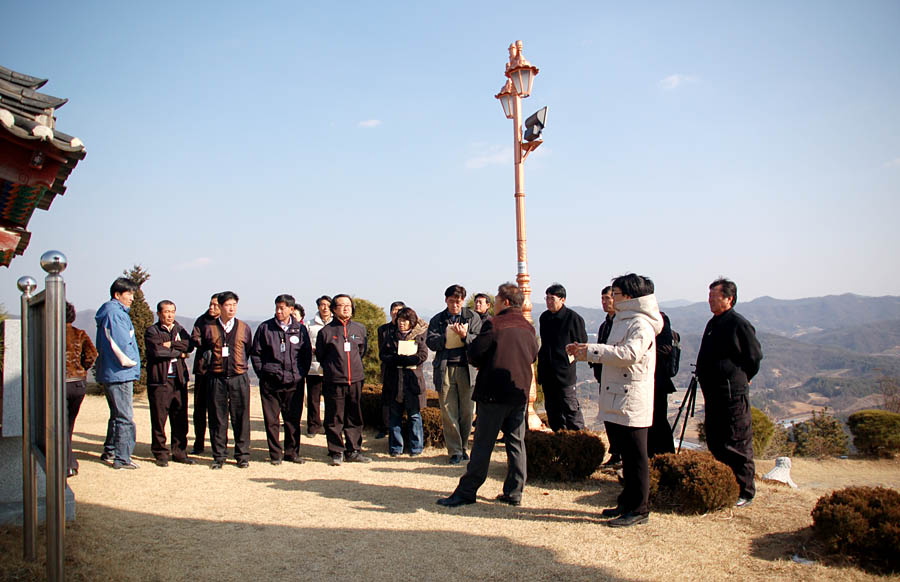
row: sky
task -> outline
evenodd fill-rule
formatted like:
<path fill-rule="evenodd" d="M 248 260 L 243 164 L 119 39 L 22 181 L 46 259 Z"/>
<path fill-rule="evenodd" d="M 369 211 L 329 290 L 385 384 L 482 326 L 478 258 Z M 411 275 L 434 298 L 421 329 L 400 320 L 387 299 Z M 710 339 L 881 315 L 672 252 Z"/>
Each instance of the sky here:
<path fill-rule="evenodd" d="M 423 314 L 439 311 L 448 284 L 489 292 L 517 275 L 512 128 L 494 95 L 504 86 L 509 43 L 522 39 L 525 57 L 539 68 L 531 97 L 523 100 L 524 116 L 549 106 L 543 144 L 525 163 L 528 265 L 537 313 L 543 310 L 543 290 L 554 281 L 566 285 L 569 305 L 600 306 L 600 291 L 614 276 L 634 271 L 654 279 L 659 301 L 704 301 L 709 282 L 722 274 L 736 280 L 742 301 L 765 295 L 786 299 L 845 293 L 899 295 L 900 201 L 900 3 L 893 1 L 634 2 L 255 2 L 86 2 L 13 2 L 5 6 L 0 65 L 50 81 L 40 91 L 70 99 L 57 113 L 57 129 L 82 139 L 88 151 L 49 210 L 33 213 L 29 250 L 0 272 L 0 304 L 18 314 L 20 275 L 43 279 L 38 257 L 51 248 L 67 255 L 67 296 L 80 311 L 105 302 L 110 284 L 124 270 L 138 263 L 152 275 L 143 288 L 152 307 L 161 299 L 175 300 L 180 316 L 197 316 L 213 292 L 230 289 L 241 295 L 238 318 L 269 318 L 275 295 L 288 292 L 309 309 L 320 294 L 348 293 L 383 305 L 400 298 Z"/>

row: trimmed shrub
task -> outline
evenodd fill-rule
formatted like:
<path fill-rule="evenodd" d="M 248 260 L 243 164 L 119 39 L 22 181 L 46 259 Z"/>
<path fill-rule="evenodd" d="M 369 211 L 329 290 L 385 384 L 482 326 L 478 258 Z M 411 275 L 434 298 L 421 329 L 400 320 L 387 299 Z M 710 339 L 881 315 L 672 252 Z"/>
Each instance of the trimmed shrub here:
<path fill-rule="evenodd" d="M 361 405 L 364 426 L 368 428 L 383 428 L 383 417 L 381 400 L 382 386 L 375 384 L 364 384 L 362 390 L 360 406 Z"/>
<path fill-rule="evenodd" d="M 900 450 L 900 414 L 883 410 L 859 410 L 848 417 L 848 426 L 853 436 L 853 443 L 859 453 L 864 455 L 876 457 L 891 458 Z"/>
<path fill-rule="evenodd" d="M 856 559 L 863 567 L 881 572 L 900 572 L 900 492 L 881 487 L 849 487 L 820 498 L 812 512 L 814 533 L 824 541 L 831 552 Z"/>
<path fill-rule="evenodd" d="M 575 431 L 563 430 L 555 433 L 527 430 L 525 434 L 525 443 L 527 458 L 527 471 L 529 478 L 568 482 L 585 479 L 591 476 L 600 466 L 606 451 L 606 446 L 598 434 L 590 431 Z"/>
<path fill-rule="evenodd" d="M 367 300 L 357 297 L 353 298 L 354 311 L 353 320 L 365 326 L 367 334 L 367 350 L 363 357 L 364 375 L 370 382 L 381 382 L 381 365 L 377 337 L 377 329 L 388 320 L 382 308 Z"/>
<path fill-rule="evenodd" d="M 679 454 L 663 454 L 652 457 L 650 471 L 650 500 L 655 509 L 673 511 L 684 514 L 699 514 L 733 506 L 739 498 L 739 487 L 731 470 L 708 453 L 695 451 L 685 451 Z"/>
<path fill-rule="evenodd" d="M 751 407 L 753 449 L 756 456 L 759 456 L 767 447 L 774 433 L 775 425 L 763 411 L 755 407 Z"/>
<path fill-rule="evenodd" d="M 793 425 L 793 439 L 796 444 L 796 456 L 820 458 L 824 457 L 845 455 L 849 452 L 848 445 L 848 438 L 839 420 L 833 416 L 827 414 L 827 408 L 818 413 L 812 412 L 812 419 Z"/>
<path fill-rule="evenodd" d="M 440 408 L 429 406 L 421 410 L 424 433 L 424 442 L 426 446 L 439 447 L 444 447 L 444 438 L 442 421 Z"/>

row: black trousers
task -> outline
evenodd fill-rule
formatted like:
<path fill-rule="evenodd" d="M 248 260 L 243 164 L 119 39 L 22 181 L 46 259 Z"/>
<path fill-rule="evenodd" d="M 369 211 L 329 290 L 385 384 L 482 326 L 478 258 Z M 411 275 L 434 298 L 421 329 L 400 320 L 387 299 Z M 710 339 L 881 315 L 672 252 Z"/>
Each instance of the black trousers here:
<path fill-rule="evenodd" d="M 675 453 L 674 440 L 673 441 L 672 429 L 668 421 L 668 393 L 662 390 L 654 391 L 654 404 L 652 424 L 648 432 L 648 441 L 647 445 L 648 455 L 651 459 L 654 455 L 669 453 Z"/>
<path fill-rule="evenodd" d="M 203 451 L 205 448 L 207 425 L 208 403 L 208 390 L 209 380 L 207 375 L 203 374 L 196 374 L 194 384 L 193 413 L 194 443 L 193 448 L 197 451 Z"/>
<path fill-rule="evenodd" d="M 754 481 L 755 469 L 752 440 L 752 420 L 748 395 L 740 395 L 729 398 L 713 397 L 707 399 L 704 390 L 705 408 L 705 423 L 707 447 L 716 459 L 730 467 L 740 487 L 740 497 L 753 498 L 755 494 L 755 485 Z"/>
<path fill-rule="evenodd" d="M 169 377 L 165 385 L 148 385 L 148 400 L 151 422 L 151 451 L 156 458 L 168 460 L 170 456 L 170 450 L 166 443 L 166 421 L 169 420 L 171 431 L 171 456 L 177 459 L 182 459 L 186 457 L 186 453 L 188 429 L 188 408 L 187 386 L 174 377 Z"/>
<path fill-rule="evenodd" d="M 287 384 L 274 383 L 260 379 L 260 395 L 269 453 L 271 459 L 278 460 L 285 458 L 291 460 L 299 456 L 300 434 L 302 407 L 304 392 L 304 381 Z M 283 420 L 284 432 L 284 445 L 283 449 L 280 439 L 280 432 L 279 419 Z"/>
<path fill-rule="evenodd" d="M 627 512 L 645 514 L 649 512 L 649 465 L 647 453 L 647 443 L 648 427 L 632 427 L 606 422 L 606 428 L 611 440 L 615 440 L 622 458 L 624 478 L 624 488 L 618 497 L 617 504 Z"/>
<path fill-rule="evenodd" d="M 461 477 L 454 494 L 469 500 L 475 500 L 477 491 L 487 478 L 491 457 L 499 432 L 503 429 L 507 458 L 507 473 L 503 486 L 503 494 L 520 501 L 527 476 L 527 457 L 524 443 L 525 427 L 525 404 L 513 404 L 478 402 L 478 418 L 470 458 L 465 474 Z"/>
<path fill-rule="evenodd" d="M 311 375 L 306 377 L 307 407 L 307 432 L 313 435 L 318 433 L 323 427 L 321 415 L 321 403 L 323 379 L 322 376 Z"/>
<path fill-rule="evenodd" d="M 620 447 L 618 443 L 614 441 L 616 432 L 614 428 L 612 429 L 610 428 L 613 423 L 604 420 L 604 425 L 609 443 L 610 446 L 608 451 L 610 455 L 621 455 Z"/>
<path fill-rule="evenodd" d="M 565 430 L 583 430 L 585 425 L 584 420 L 576 394 L 575 386 L 565 386 L 554 383 L 542 384 L 544 403 L 550 427 L 553 431 Z"/>
<path fill-rule="evenodd" d="M 79 380 L 75 381 L 66 381 L 67 427 L 67 468 L 77 470 L 79 466 L 78 462 L 74 455 L 72 447 L 72 437 L 75 421 L 86 393 L 86 385 L 84 380 Z"/>
<path fill-rule="evenodd" d="M 363 421 L 361 407 L 361 397 L 362 381 L 354 382 L 350 384 L 336 384 L 325 381 L 323 385 L 323 391 L 325 406 L 324 422 L 328 453 L 334 455 L 346 452 L 348 454 L 360 450 L 362 442 L 362 435 Z"/>
<path fill-rule="evenodd" d="M 250 451 L 250 434 L 249 405 L 250 395 L 248 374 L 229 377 L 210 375 L 208 389 L 209 424 L 212 453 L 215 461 L 224 462 L 227 456 L 228 422 L 230 416 L 234 437 L 234 459 L 249 461 Z"/>

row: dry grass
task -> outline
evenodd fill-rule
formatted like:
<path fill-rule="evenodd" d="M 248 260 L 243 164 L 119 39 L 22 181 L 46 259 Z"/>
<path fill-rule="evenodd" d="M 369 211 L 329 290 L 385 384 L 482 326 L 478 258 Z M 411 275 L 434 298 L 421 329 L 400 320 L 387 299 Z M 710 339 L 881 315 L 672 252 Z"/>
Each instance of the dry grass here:
<path fill-rule="evenodd" d="M 833 460 L 824 461 L 794 460 L 793 476 L 800 490 L 761 482 L 756 502 L 747 509 L 689 517 L 654 513 L 648 525 L 618 531 L 604 526 L 599 510 L 614 503 L 619 487 L 612 476 L 598 473 L 590 480 L 573 485 L 529 482 L 522 507 L 513 508 L 491 500 L 500 490 L 505 467 L 502 446 L 495 454 L 495 463 L 478 504 L 452 510 L 440 508 L 433 502 L 453 489 L 464 468 L 448 466 L 442 450 L 428 449 L 423 457 L 390 459 L 384 442 L 367 437 L 364 447 L 377 458 L 371 465 L 327 466 L 323 436 L 304 440 L 301 449 L 307 464 L 269 466 L 258 400 L 252 402 L 253 450 L 250 469 L 240 470 L 230 463 L 221 471 L 210 471 L 208 455 L 194 468 L 175 464 L 165 469 L 152 465 L 148 442 L 149 416 L 145 400 L 134 404 L 138 423 L 137 471 L 115 471 L 98 462 L 108 411 L 103 397 L 88 396 L 77 423 L 75 447 L 81 463 L 81 474 L 69 482 L 78 500 L 76 521 L 67 530 L 67 580 L 173 581 L 310 579 L 317 580 L 696 580 L 833 580 L 842 582 L 881 579 L 849 566 L 822 561 L 809 537 L 810 512 L 816 500 L 827 491 L 850 484 L 878 484 L 900 489 L 900 463 L 893 461 Z M 0 529 L 0 577 L 4 580 L 43 580 L 43 566 L 21 562 L 21 529 Z M 818 560 L 812 566 L 793 562 L 791 555 L 798 553 Z M 759 461 L 758 471 L 762 475 L 774 462 Z"/>

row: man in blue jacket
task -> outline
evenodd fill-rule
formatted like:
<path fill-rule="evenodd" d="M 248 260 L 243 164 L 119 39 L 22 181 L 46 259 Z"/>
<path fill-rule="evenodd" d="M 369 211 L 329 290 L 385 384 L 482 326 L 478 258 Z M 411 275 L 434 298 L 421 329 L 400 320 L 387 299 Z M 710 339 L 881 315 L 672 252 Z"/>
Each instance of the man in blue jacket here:
<path fill-rule="evenodd" d="M 101 460 L 117 469 L 137 469 L 138 465 L 131 458 L 136 439 L 136 426 L 133 420 L 133 382 L 140 377 L 140 355 L 135 336 L 135 331 L 128 313 L 138 287 L 131 279 L 120 277 L 113 282 L 110 289 L 110 300 L 102 305 L 96 313 L 96 344 L 99 354 L 97 362 L 97 381 L 104 385 L 110 414 Z"/>

